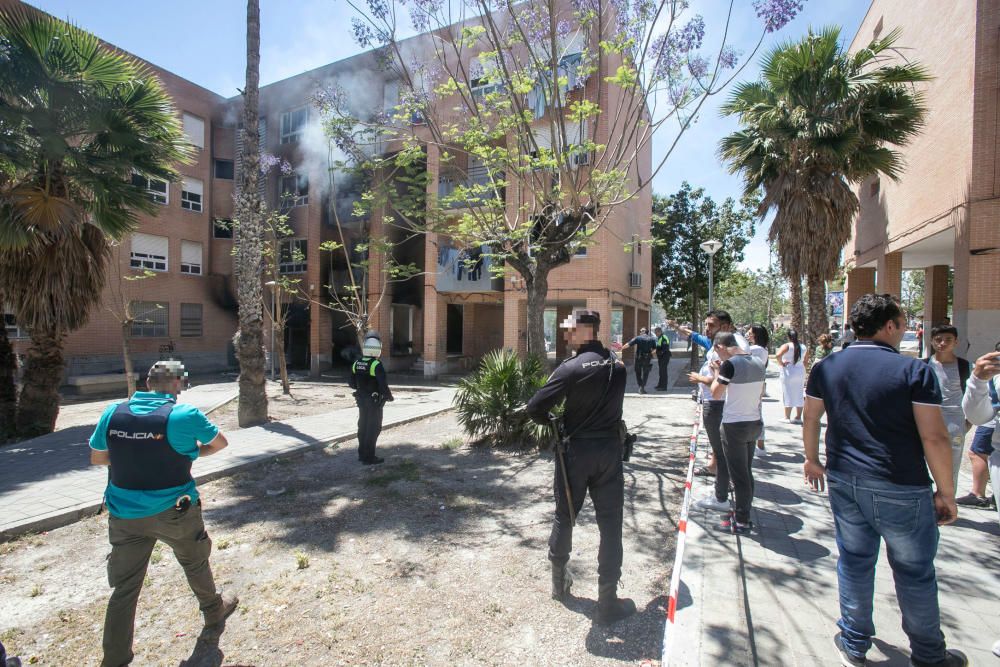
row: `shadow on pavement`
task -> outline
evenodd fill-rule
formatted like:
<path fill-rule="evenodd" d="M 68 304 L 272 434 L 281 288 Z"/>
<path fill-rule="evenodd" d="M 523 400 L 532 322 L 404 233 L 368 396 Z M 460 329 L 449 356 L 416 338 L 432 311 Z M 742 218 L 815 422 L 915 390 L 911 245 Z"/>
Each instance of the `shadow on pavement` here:
<path fill-rule="evenodd" d="M 659 656 L 661 652 L 667 596 L 658 596 L 650 601 L 635 614 L 613 625 L 607 627 L 592 623 L 585 642 L 587 650 L 592 655 L 617 660 L 635 662 L 654 656 Z M 588 600 L 591 617 L 596 611 L 596 603 Z"/>
<path fill-rule="evenodd" d="M 0 447 L 0 492 L 10 492 L 46 479 L 70 472 L 89 469 L 89 439 L 94 429 L 93 425 L 81 425 L 67 428 L 53 433 Z"/>

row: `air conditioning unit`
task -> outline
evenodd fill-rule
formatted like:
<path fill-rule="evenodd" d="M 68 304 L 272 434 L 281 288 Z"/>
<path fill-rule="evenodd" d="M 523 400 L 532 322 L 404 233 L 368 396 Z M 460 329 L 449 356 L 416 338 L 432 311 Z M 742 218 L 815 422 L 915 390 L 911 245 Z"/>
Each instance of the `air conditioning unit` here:
<path fill-rule="evenodd" d="M 630 288 L 642 288 L 642 274 L 638 272 L 630 272 Z"/>

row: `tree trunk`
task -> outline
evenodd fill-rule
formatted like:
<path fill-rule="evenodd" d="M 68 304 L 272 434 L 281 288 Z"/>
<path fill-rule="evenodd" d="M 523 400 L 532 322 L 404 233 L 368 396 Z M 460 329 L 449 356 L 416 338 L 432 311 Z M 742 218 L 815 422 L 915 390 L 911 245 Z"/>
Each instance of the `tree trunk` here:
<path fill-rule="evenodd" d="M 527 352 L 529 356 L 535 356 L 542 360 L 546 359 L 544 331 L 544 315 L 548 285 L 547 276 L 551 268 L 538 263 L 532 276 L 526 280 L 527 298 Z"/>
<path fill-rule="evenodd" d="M 792 328 L 801 333 L 803 330 L 803 301 L 801 277 L 788 278 L 789 284 L 790 300 L 792 315 L 791 329 Z"/>
<path fill-rule="evenodd" d="M 12 345 L 7 336 L 5 326 L 0 326 L 0 444 L 15 435 L 15 425 L 17 402 L 17 394 L 15 382 L 16 370 L 16 359 Z"/>
<path fill-rule="evenodd" d="M 122 342 L 123 362 L 127 385 L 127 395 L 130 399 L 137 389 L 134 374 L 134 365 L 131 357 L 130 342 L 131 323 L 122 323 Z"/>
<path fill-rule="evenodd" d="M 260 25 L 259 0 L 247 0 L 247 63 L 244 96 L 243 151 L 241 170 L 241 185 L 237 203 L 238 228 L 236 269 L 239 307 L 239 328 L 234 341 L 240 366 L 238 420 L 240 428 L 263 423 L 267 418 L 266 375 L 266 358 L 264 348 L 261 277 L 263 250 L 263 232 L 262 209 L 258 188 L 260 154 L 258 97 L 259 93 Z"/>
<path fill-rule="evenodd" d="M 28 350 L 16 417 L 16 430 L 19 437 L 33 437 L 51 433 L 54 429 L 59 410 L 59 388 L 63 379 L 64 365 L 61 333 L 54 329 L 45 330 L 40 328 L 31 331 L 31 344 Z"/>
<path fill-rule="evenodd" d="M 829 331 L 829 322 L 827 314 L 825 280 L 816 274 L 808 276 L 809 304 L 808 337 L 810 347 L 817 346 L 819 336 Z"/>
<path fill-rule="evenodd" d="M 290 385 L 288 377 L 287 362 L 285 352 L 285 323 L 283 317 L 279 317 L 276 328 L 276 354 L 278 355 L 279 369 L 283 395 L 290 395 Z"/>

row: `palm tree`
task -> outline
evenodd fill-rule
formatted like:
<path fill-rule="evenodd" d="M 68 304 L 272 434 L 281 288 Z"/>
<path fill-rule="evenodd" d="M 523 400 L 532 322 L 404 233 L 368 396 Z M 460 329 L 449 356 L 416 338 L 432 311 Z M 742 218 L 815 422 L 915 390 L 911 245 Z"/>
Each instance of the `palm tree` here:
<path fill-rule="evenodd" d="M 721 111 L 739 117 L 742 129 L 721 140 L 720 153 L 733 173 L 742 173 L 747 191 L 765 190 L 760 212 L 776 211 L 768 236 L 775 244 L 782 269 L 801 303 L 801 277 L 806 276 L 809 294 L 809 335 L 813 341 L 827 329 L 825 281 L 833 278 L 838 269 L 841 250 L 850 238 L 852 220 L 859 207 L 852 186 L 879 172 L 897 181 L 904 167 L 900 154 L 891 148 L 905 145 L 921 129 L 926 111 L 923 96 L 913 86 L 930 78 L 923 66 L 905 61 L 895 46 L 900 34 L 897 29 L 852 54 L 845 52 L 839 42 L 840 28 L 830 27 L 795 42 L 780 44 L 763 58 L 761 80 L 739 84 Z"/>
<path fill-rule="evenodd" d="M 16 417 L 17 434 L 26 437 L 52 431 L 58 411 L 58 392 L 64 369 L 62 343 L 66 334 L 83 325 L 101 296 L 107 267 L 109 240 L 120 239 L 136 227 L 139 213 L 155 214 L 158 208 L 132 180 L 133 174 L 164 180 L 177 179 L 173 165 L 191 155 L 171 100 L 148 66 L 111 49 L 87 32 L 22 5 L 0 11 L 0 289 L 31 338 Z"/>
<path fill-rule="evenodd" d="M 236 199 L 236 213 L 238 224 L 236 247 L 236 267 L 239 329 L 235 337 L 236 354 L 240 365 L 238 411 L 238 423 L 242 427 L 263 423 L 267 418 L 267 407 L 261 278 L 263 266 L 264 226 L 264 209 L 258 189 L 260 174 L 259 113 L 260 13 L 258 0 L 247 0 L 247 59 L 242 138 L 242 160 L 240 189 Z"/>

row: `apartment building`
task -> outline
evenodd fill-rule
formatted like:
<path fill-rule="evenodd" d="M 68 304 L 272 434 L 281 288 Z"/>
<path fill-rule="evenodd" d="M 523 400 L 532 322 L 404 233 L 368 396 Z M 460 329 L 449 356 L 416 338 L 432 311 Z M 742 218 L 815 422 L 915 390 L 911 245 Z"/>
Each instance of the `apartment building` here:
<path fill-rule="evenodd" d="M 874 0 L 852 43 L 852 51 L 896 28 L 901 29 L 901 54 L 926 66 L 934 79 L 921 86 L 929 111 L 924 128 L 902 151 L 906 166 L 899 182 L 874 177 L 857 188 L 861 208 L 844 255 L 848 263 L 848 307 L 862 294 L 875 290 L 901 295 L 903 271 L 925 271 L 924 330 L 950 316 L 961 335 L 960 352 L 970 358 L 991 350 L 1000 336 L 1000 149 L 1000 0 L 962 0 L 946 3 L 915 3 L 904 0 Z"/>
<path fill-rule="evenodd" d="M 363 190 L 362 184 L 328 168 L 331 151 L 313 101 L 317 92 L 336 86 L 347 89 L 358 109 L 392 109 L 398 102 L 399 86 L 380 69 L 370 51 L 260 88 L 261 150 L 289 163 L 292 172 L 272 169 L 260 185 L 268 203 L 287 212 L 292 235 L 281 242 L 280 271 L 298 280 L 299 297 L 280 296 L 289 313 L 284 352 L 291 368 L 318 376 L 325 370 L 346 365 L 357 345 L 346 317 L 327 307 L 333 290 L 345 290 L 351 279 L 345 254 L 320 249 L 325 241 L 340 241 L 342 230 L 350 246 L 366 234 L 387 234 L 398 244 L 394 250 L 398 261 L 415 263 L 422 273 L 408 280 L 384 285 L 377 269 L 369 276 L 368 295 L 385 294 L 372 313 L 371 326 L 382 333 L 385 363 L 393 370 L 412 371 L 430 376 L 468 371 L 484 353 L 501 347 L 524 351 L 526 347 L 526 295 L 522 279 L 508 268 L 499 279 L 490 269 L 489 248 L 466 248 L 444 233 L 409 236 L 383 226 L 381 210 L 362 221 L 353 216 L 353 206 Z M 164 356 L 182 357 L 194 373 L 236 366 L 230 340 L 237 324 L 232 254 L 233 188 L 239 182 L 241 98 L 226 99 L 159 68 L 155 69 L 175 101 L 190 140 L 200 147 L 197 163 L 180 166 L 181 183 L 146 183 L 150 196 L 163 206 L 159 216 L 143 219 L 137 232 L 123 242 L 117 261 L 124 274 L 134 269 L 150 269 L 156 277 L 127 285 L 146 317 L 132 328 L 132 348 L 139 365 Z M 615 210 L 586 246 L 550 275 L 547 305 L 554 323 L 578 308 L 601 312 L 604 338 L 629 337 L 649 322 L 652 274 L 651 252 L 641 242 L 650 238 L 651 194 L 648 188 Z M 105 308 L 67 341 L 68 376 L 121 370 L 121 323 Z M 427 197 L 446 197 L 456 186 L 481 178 L 481 169 L 465 156 L 442 166 L 439 147 L 426 145 Z M 592 95 L 606 72 L 595 73 L 574 95 Z M 641 173 L 647 179 L 652 161 L 648 147 L 640 156 L 633 180 Z M 508 206 L 518 206 L 522 185 L 512 183 L 505 195 Z M 608 122 L 603 116 L 596 129 L 596 143 L 608 144 Z M 566 354 L 560 335 L 547 330 L 556 357 Z M 538 112 L 539 126 L 556 110 L 542 108 Z M 265 288 L 265 308 L 271 308 L 274 290 Z M 606 92 L 601 106 L 618 101 Z M 421 136 L 420 118 L 413 127 Z"/>

